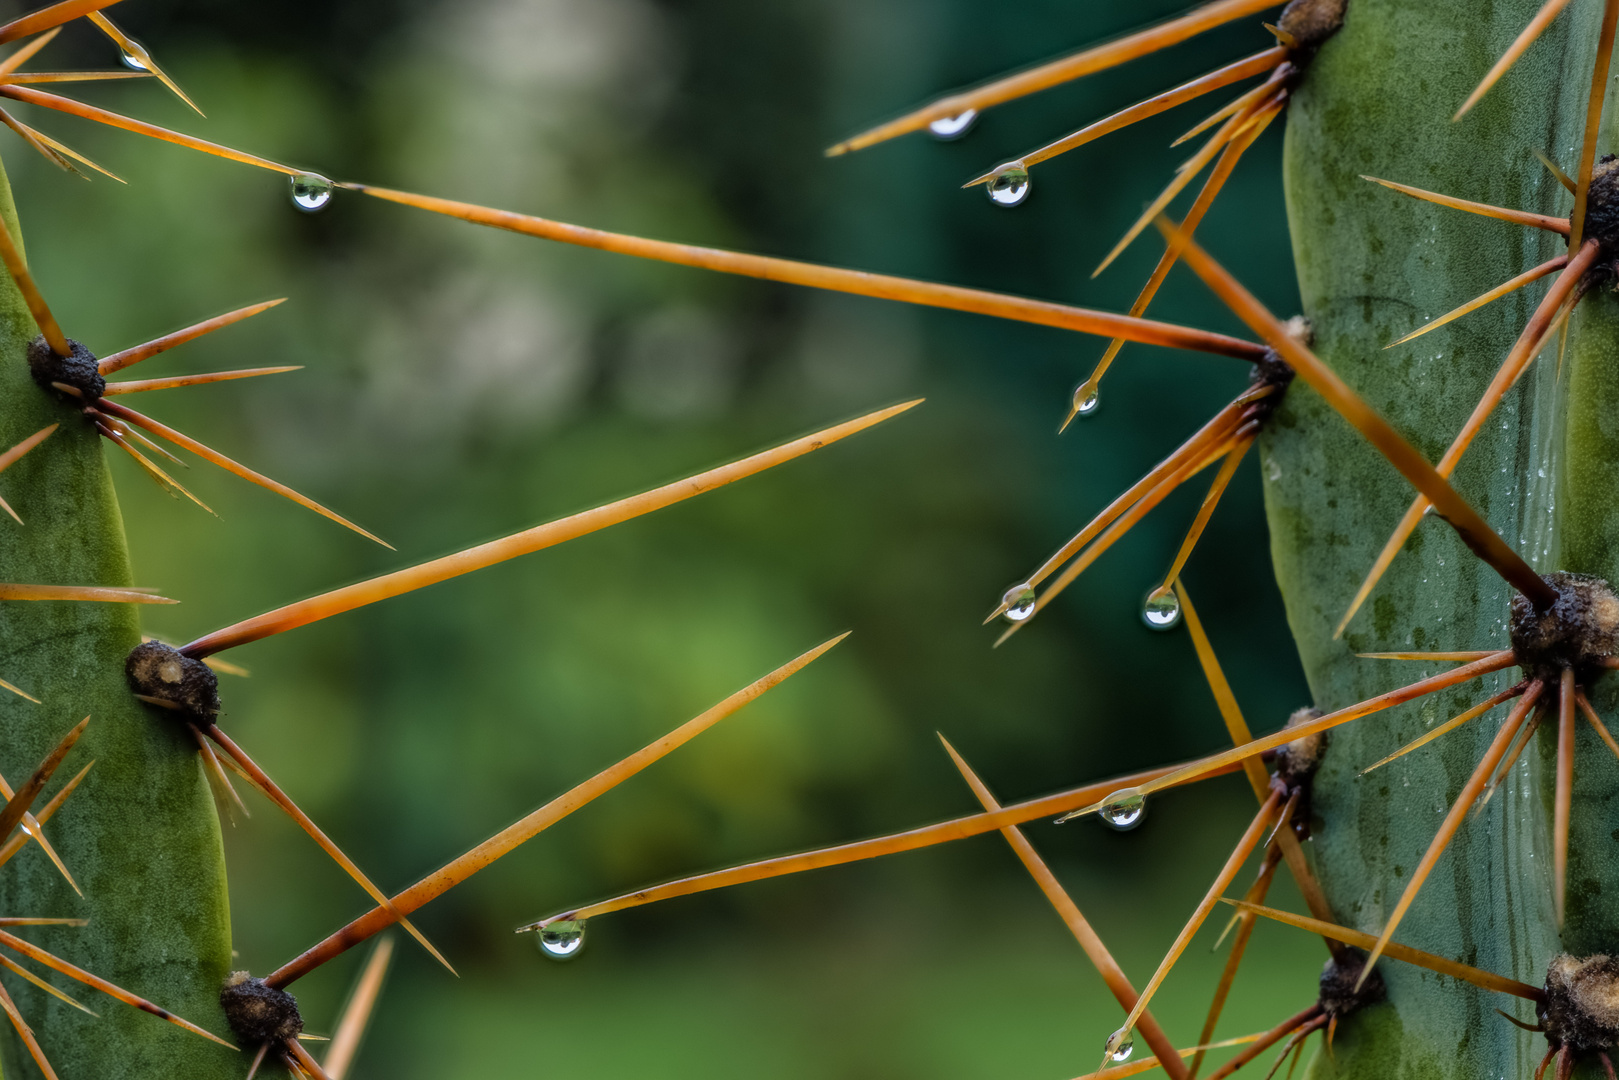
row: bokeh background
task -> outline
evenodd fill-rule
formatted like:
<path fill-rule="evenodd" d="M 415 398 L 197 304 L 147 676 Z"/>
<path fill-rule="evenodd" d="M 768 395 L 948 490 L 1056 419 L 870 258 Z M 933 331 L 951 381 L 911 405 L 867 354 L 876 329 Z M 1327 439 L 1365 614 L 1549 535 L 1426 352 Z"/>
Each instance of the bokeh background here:
<path fill-rule="evenodd" d="M 1006 648 L 979 621 L 1003 591 L 1228 399 L 1247 377 L 1241 364 L 1132 345 L 1104 386 L 1102 409 L 1058 438 L 1055 426 L 1102 343 L 1061 332 L 799 290 L 561 248 L 342 194 L 318 216 L 294 211 L 283 178 L 48 114 L 30 117 L 129 181 L 64 176 L 3 135 L 34 267 L 65 327 L 103 353 L 261 298 L 289 297 L 281 308 L 144 365 L 141 376 L 271 364 L 304 364 L 294 375 L 151 395 L 150 412 L 345 513 L 398 546 L 394 554 L 203 464 L 182 477 L 220 516 L 172 499 L 115 458 L 138 580 L 184 602 L 150 614 L 150 632 L 180 640 L 274 605 L 636 491 L 886 403 L 925 395 L 926 406 L 856 440 L 645 520 L 233 653 L 253 674 L 225 684 L 229 728 L 384 887 L 398 887 L 818 641 L 850 628 L 852 639 L 789 683 L 422 912 L 418 921 L 461 968 L 456 981 L 403 941 L 358 1077 L 1063 1078 L 1090 1071 L 1121 1012 L 998 836 L 598 919 L 580 959 L 555 964 L 512 928 L 573 904 L 686 872 L 923 823 L 976 808 L 933 735 L 943 731 L 1006 801 L 1217 748 L 1225 737 L 1184 631 L 1151 633 L 1137 615 L 1202 497 L 1191 489 L 1171 500 Z M 960 182 L 1084 122 L 1270 42 L 1255 19 L 1160 56 L 993 112 L 954 144 L 913 136 L 849 158 L 824 159 L 823 146 L 930 96 L 1171 15 L 1181 0 L 1076 4 L 1062 0 L 329 0 L 317 6 L 134 0 L 109 13 L 152 49 L 209 114 L 199 119 L 153 84 L 84 88 L 84 98 L 326 173 L 630 231 L 1124 309 L 1160 250 L 1150 235 L 1099 280 L 1090 271 L 1181 158 L 1167 143 L 1208 109 L 1192 106 L 1039 167 L 1028 203 L 1005 211 Z M 1235 777 L 1155 800 L 1143 827 L 1121 835 L 1091 821 L 1027 831 L 1141 985 L 1253 812 L 1252 795 Z M 1266 730 L 1307 699 L 1269 566 L 1255 460 L 1247 462 L 1184 576 L 1254 726 Z M 293 826 L 261 801 L 226 833 L 237 947 L 247 968 L 270 969 L 369 905 Z M 1200 234 L 1279 313 L 1297 309 L 1281 194 L 1279 125 L 1251 153 Z M 1310 1001 L 1322 950 L 1302 934 L 1261 926 L 1221 1034 L 1264 1029 Z M 1154 1005 L 1174 1038 L 1191 1042 L 1222 956 L 1205 930 Z M 358 952 L 299 985 L 311 1031 L 328 1029 L 359 965 Z M 1178 270 L 1153 314 L 1212 328 L 1234 327 L 1190 275 Z M 71 28 L 36 66 L 115 66 L 112 46 L 83 26 Z"/>

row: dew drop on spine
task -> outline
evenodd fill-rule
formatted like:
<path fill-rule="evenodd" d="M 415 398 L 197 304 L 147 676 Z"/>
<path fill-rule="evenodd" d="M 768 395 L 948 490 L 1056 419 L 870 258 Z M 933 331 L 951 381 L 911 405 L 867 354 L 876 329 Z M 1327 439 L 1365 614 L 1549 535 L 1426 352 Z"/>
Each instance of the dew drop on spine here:
<path fill-rule="evenodd" d="M 1132 1033 L 1128 1028 L 1121 1028 L 1110 1035 L 1107 1041 L 1105 1049 L 1110 1060 L 1116 1063 L 1121 1063 L 1128 1060 L 1131 1056 L 1134 1048 Z"/>
<path fill-rule="evenodd" d="M 1018 206 L 1026 200 L 1031 190 L 1031 182 L 1029 172 L 1022 162 L 1018 161 L 998 167 L 986 185 L 986 190 L 991 201 L 1000 206 L 1008 208 Z"/>
<path fill-rule="evenodd" d="M 300 210 L 312 213 L 324 209 L 331 201 L 335 184 L 329 179 L 317 173 L 303 173 L 289 177 L 291 196 L 294 205 Z"/>
<path fill-rule="evenodd" d="M 928 124 L 928 132 L 938 141 L 949 141 L 959 139 L 966 135 L 974 125 L 979 115 L 978 110 L 970 107 L 961 112 L 953 115 L 936 118 Z"/>
<path fill-rule="evenodd" d="M 1092 416 L 1097 412 L 1100 403 L 1099 389 L 1088 381 L 1077 385 L 1072 396 L 1072 408 L 1075 415 L 1081 418 Z"/>
<path fill-rule="evenodd" d="M 1104 800 L 1098 812 L 1099 816 L 1104 823 L 1119 831 L 1126 831 L 1134 828 L 1140 824 L 1144 817 L 1146 799 L 1139 789 L 1131 787 L 1111 794 Z"/>
<path fill-rule="evenodd" d="M 579 920 L 559 920 L 540 929 L 538 936 L 538 947 L 544 955 L 555 960 L 569 960 L 578 955 L 584 945 L 585 923 Z"/>
<path fill-rule="evenodd" d="M 1181 607 L 1178 597 L 1172 589 L 1162 589 L 1149 592 L 1143 602 L 1141 613 L 1143 622 L 1148 628 L 1159 631 L 1169 631 L 1179 624 L 1181 617 Z"/>
<path fill-rule="evenodd" d="M 1007 590 L 1003 597 L 1002 602 L 1005 607 L 1004 617 L 1008 622 L 1019 623 L 1027 620 L 1034 613 L 1036 605 L 1036 595 L 1031 583 L 1019 583 Z"/>

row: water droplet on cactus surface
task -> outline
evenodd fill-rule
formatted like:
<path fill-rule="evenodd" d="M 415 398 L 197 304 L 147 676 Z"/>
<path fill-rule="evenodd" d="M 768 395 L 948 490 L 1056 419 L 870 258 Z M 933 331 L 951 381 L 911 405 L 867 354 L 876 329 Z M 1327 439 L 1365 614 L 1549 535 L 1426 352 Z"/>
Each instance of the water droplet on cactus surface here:
<path fill-rule="evenodd" d="M 1093 415 L 1099 407 L 1099 390 L 1089 382 L 1084 382 L 1075 388 L 1072 399 L 1072 408 L 1077 417 L 1087 417 Z"/>
<path fill-rule="evenodd" d="M 579 920 L 560 920 L 542 928 L 538 933 L 539 949 L 548 957 L 558 960 L 568 960 L 576 956 L 584 945 L 585 923 Z"/>
<path fill-rule="evenodd" d="M 1027 620 L 1034 612 L 1036 603 L 1036 595 L 1030 583 L 1020 583 L 1011 587 L 1003 596 L 1003 603 L 1006 608 L 1003 614 L 1007 621 L 1017 623 Z"/>
<path fill-rule="evenodd" d="M 1181 607 L 1179 599 L 1172 589 L 1151 591 L 1144 600 L 1142 608 L 1142 618 L 1145 625 L 1154 630 L 1167 631 L 1178 625 L 1181 617 Z"/>
<path fill-rule="evenodd" d="M 1129 1059 L 1134 1050 L 1132 1034 L 1129 1029 L 1122 1028 L 1111 1034 L 1106 1043 L 1106 1053 L 1113 1062 L 1120 1063 Z"/>
<path fill-rule="evenodd" d="M 1144 815 L 1145 805 L 1145 796 L 1136 788 L 1127 788 L 1109 795 L 1103 802 L 1099 810 L 1099 815 L 1106 824 L 1121 831 L 1129 830 L 1139 825 Z"/>
<path fill-rule="evenodd" d="M 146 72 L 150 70 L 147 60 L 149 55 L 139 43 L 130 40 L 129 47 L 121 49 L 121 61 L 125 67 L 133 71 Z"/>
<path fill-rule="evenodd" d="M 334 188 L 332 181 L 325 177 L 314 173 L 305 173 L 289 177 L 292 201 L 296 207 L 306 212 L 315 212 L 323 209 L 330 203 Z"/>
<path fill-rule="evenodd" d="M 1013 162 L 997 168 L 985 187 L 992 202 L 1004 207 L 1014 207 L 1025 201 L 1030 191 L 1031 183 L 1027 168 L 1020 162 Z"/>
<path fill-rule="evenodd" d="M 960 138 L 970 130 L 979 115 L 977 109 L 969 108 L 955 115 L 937 118 L 929 123 L 928 130 L 933 137 L 943 142 Z"/>

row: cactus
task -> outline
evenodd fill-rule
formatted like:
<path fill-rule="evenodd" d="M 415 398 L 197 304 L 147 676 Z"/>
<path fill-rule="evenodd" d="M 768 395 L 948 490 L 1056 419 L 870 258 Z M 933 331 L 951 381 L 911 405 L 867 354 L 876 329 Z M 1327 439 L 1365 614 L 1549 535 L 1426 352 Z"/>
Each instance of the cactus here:
<path fill-rule="evenodd" d="M 1462 1077 L 1611 1067 L 1614 926 L 1609 811 L 1618 746 L 1604 726 L 1619 700 L 1603 671 L 1619 665 L 1619 603 L 1607 483 L 1619 458 L 1606 418 L 1616 316 L 1607 285 L 1619 232 L 1619 168 L 1608 165 L 1601 121 L 1619 1 L 1485 4 L 1478 0 L 1295 0 L 1280 11 L 1269 47 L 974 178 L 1000 206 L 1021 203 L 1042 163 L 1149 115 L 1233 87 L 1190 160 L 1103 262 L 1162 234 L 1166 253 L 1128 314 L 605 231 L 458 200 L 325 176 L 76 101 L 45 78 L 14 77 L 63 23 L 84 17 L 190 105 L 157 61 L 100 12 L 114 0 L 67 0 L 0 27 L 0 42 L 25 42 L 0 67 L 0 95 L 285 176 L 304 209 L 358 196 L 528 236 L 696 268 L 1054 327 L 1110 342 L 1072 397 L 1068 421 L 1092 411 L 1104 376 L 1128 343 L 1167 345 L 1250 365 L 1251 379 L 1229 406 L 994 605 L 1007 649 L 1040 630 L 1037 616 L 1175 489 L 1209 472 L 1208 496 L 1143 613 L 1159 629 L 1183 624 L 1235 747 L 1200 758 L 1003 806 L 949 743 L 944 746 L 983 811 L 899 834 L 734 867 L 567 909 L 526 926 L 559 958 L 578 950 L 585 921 L 661 899 L 1000 831 L 1072 932 L 1125 1011 L 1096 1075 L 1229 1075 L 1274 1046 L 1284 1058 L 1322 1031 L 1314 1076 Z M 141 639 L 137 606 L 165 600 L 136 586 L 104 454 L 115 448 L 172 491 L 200 502 L 152 458 L 150 437 L 183 449 L 375 541 L 360 525 L 122 402 L 125 395 L 282 369 L 138 382 L 108 375 L 273 307 L 261 302 L 101 359 L 64 332 L 25 259 L 24 228 L 0 184 L 0 372 L 7 400 L 0 463 L 15 525 L 0 543 L 9 763 L 44 761 L 0 809 L 1 860 L 0 891 L 8 918 L 47 920 L 32 936 L 0 934 L 0 961 L 42 964 L 173 1024 L 123 1009 L 89 1021 L 54 990 L 17 984 L 4 1066 L 19 1075 L 221 1075 L 277 1068 L 340 1080 L 389 955 L 380 949 L 323 1061 L 301 1042 L 295 980 L 397 923 L 446 968 L 452 963 L 409 921 L 412 913 L 808 665 L 843 638 L 814 647 L 397 893 L 380 890 L 231 736 L 220 653 L 595 532 L 788 462 L 906 411 L 893 405 L 672 484 L 256 615 L 178 646 Z M 1156 790 L 1242 772 L 1261 807 L 1159 968 L 1139 992 L 1018 826 L 1053 814 L 1133 825 Z M 1250 449 L 1258 447 L 1275 572 L 1314 700 L 1275 732 L 1255 739 L 1225 676 L 1180 572 Z M 218 805 L 238 801 L 232 773 L 289 815 L 375 905 L 274 972 L 233 971 Z M 1279 320 L 1198 244 L 1196 227 L 1251 147 L 1277 123 L 1286 125 L 1284 178 L 1303 318 Z M 1255 0 L 1214 0 L 1158 27 L 938 101 L 832 148 L 838 156 L 926 128 L 956 137 L 983 111 L 1283 5 Z M 1213 1065 L 1221 1012 L 1253 928 L 1262 916 L 1321 936 L 1331 956 L 1312 1001 Z M 1221 901 L 1238 901 L 1230 957 L 1199 1038 L 1162 1028 L 1149 1005 L 1200 928 L 1225 916 Z M 1248 326 L 1245 335 L 1174 325 L 1148 317 L 1150 303 L 1182 263 Z M 101 169 L 47 133 L 8 118 L 30 147 L 58 166 Z M 1284 869 L 1299 885 L 1308 916 L 1267 906 L 1269 884 Z M 1197 196 L 1178 220 L 1164 212 L 1208 169 Z M 1480 294 L 1494 300 L 1452 320 L 1435 317 Z M 36 809 L 64 762 L 78 774 Z"/>

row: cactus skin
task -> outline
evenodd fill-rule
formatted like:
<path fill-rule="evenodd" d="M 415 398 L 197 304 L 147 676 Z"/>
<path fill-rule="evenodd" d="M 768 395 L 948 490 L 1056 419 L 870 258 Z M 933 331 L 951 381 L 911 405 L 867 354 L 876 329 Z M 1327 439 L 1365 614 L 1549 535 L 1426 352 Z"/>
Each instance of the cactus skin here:
<path fill-rule="evenodd" d="M 1594 11 L 1572 10 L 1462 122 L 1450 115 L 1538 7 L 1538 0 L 1491 4 L 1472 0 L 1352 0 L 1343 31 L 1323 49 L 1290 111 L 1284 180 L 1304 310 L 1315 326 L 1317 351 L 1436 461 L 1515 339 L 1543 289 L 1525 290 L 1403 347 L 1382 347 L 1427 319 L 1559 252 L 1559 238 L 1401 198 L 1358 178 L 1364 173 L 1501 205 L 1566 214 L 1571 201 L 1532 155 L 1536 148 L 1568 161 L 1579 140 L 1596 33 Z M 1340 642 L 1331 631 L 1412 495 L 1408 486 L 1311 393 L 1296 387 L 1262 447 L 1273 555 L 1290 620 L 1317 706 L 1331 710 L 1392 688 L 1436 668 L 1356 659 L 1357 650 L 1506 648 L 1507 588 L 1436 521 L 1424 522 Z M 1402 925 L 1396 939 L 1539 985 L 1554 953 L 1612 951 L 1619 943 L 1619 867 L 1611 856 L 1619 779 L 1613 759 L 1582 720 L 1579 730 L 1566 931 L 1560 940 L 1551 902 L 1552 727 L 1484 812 L 1463 826 Z M 1619 580 L 1615 487 L 1619 440 L 1610 418 L 1619 399 L 1619 309 L 1606 289 L 1586 297 L 1573 319 L 1561 387 L 1552 346 L 1488 422 L 1455 476 L 1458 489 L 1541 571 L 1565 569 Z M 1378 932 L 1448 807 L 1496 730 L 1501 710 L 1365 778 L 1356 773 L 1395 747 L 1520 677 L 1513 671 L 1336 731 L 1316 787 L 1315 858 L 1339 920 Z M 1494 1015 L 1497 1006 L 1533 1023 L 1522 1004 L 1463 988 L 1416 968 L 1384 962 L 1390 999 L 1339 1032 L 1335 1060 L 1318 1054 L 1313 1076 L 1400 1078 L 1530 1076 L 1546 1043 Z M 1596 685 L 1592 702 L 1610 718 L 1618 701 L 1611 677 Z"/>
<path fill-rule="evenodd" d="M 217 997 L 230 966 L 230 919 L 219 823 L 191 736 L 133 699 L 124 680 L 123 657 L 141 640 L 137 614 L 129 604 L 9 603 L 0 611 L 6 630 L 0 675 L 44 701 L 40 706 L 8 693 L 0 704 L 6 738 L 0 741 L 0 770 L 19 783 L 68 729 L 88 713 L 94 719 L 58 776 L 60 783 L 94 757 L 96 765 L 46 830 L 86 895 L 81 900 L 31 844 L 0 871 L 0 910 L 7 914 L 89 918 L 88 927 L 41 927 L 24 934 L 65 959 L 227 1037 Z M 62 428 L 5 473 L 5 493 L 27 525 L 0 530 L 0 581 L 128 586 L 131 574 L 121 517 L 99 437 L 72 406 L 39 388 L 29 374 L 24 352 L 37 330 L 11 278 L 0 275 L 0 439 L 7 447 L 55 421 Z M 240 1055 L 55 976 L 100 1017 L 95 1019 L 14 980 L 12 992 L 59 1075 L 68 1080 L 98 1077 L 223 1077 L 248 1067 Z M 1 1038 L 7 1076 L 38 1076 L 19 1039 Z M 0 171 L 0 217 L 20 237 L 10 190 Z"/>

